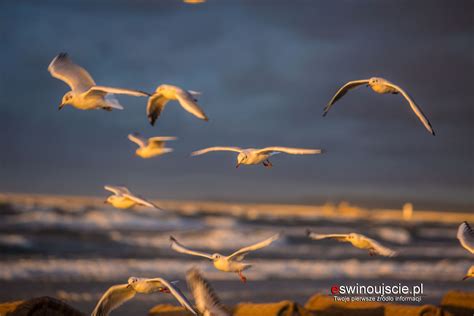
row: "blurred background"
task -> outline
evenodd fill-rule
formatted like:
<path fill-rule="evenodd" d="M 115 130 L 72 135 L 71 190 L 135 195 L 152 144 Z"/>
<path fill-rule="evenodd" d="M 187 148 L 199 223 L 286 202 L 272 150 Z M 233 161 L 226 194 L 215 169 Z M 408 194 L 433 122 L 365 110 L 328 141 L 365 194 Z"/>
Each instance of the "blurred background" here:
<path fill-rule="evenodd" d="M 201 248 L 226 252 L 286 229 L 290 235 L 282 241 L 283 245 L 255 255 L 269 264 L 268 273 L 258 266 L 250 276 L 256 282 L 242 285 L 231 275 L 205 270 L 219 285 L 226 300 L 303 299 L 317 289 L 328 291 L 333 280 L 357 280 L 366 271 L 380 271 L 365 278 L 372 280 L 397 280 L 407 275 L 412 282 L 432 280 L 428 302 L 437 300 L 442 289 L 468 286 L 459 282 L 472 259 L 456 242 L 455 233 L 458 222 L 471 217 L 474 203 L 473 144 L 473 1 L 383 1 L 210 1 L 194 6 L 175 0 L 47 1 L 0 1 L 0 191 L 25 195 L 2 195 L 0 242 L 0 282 L 8 285 L 0 288 L 0 300 L 62 292 L 84 310 L 91 310 L 101 291 L 134 273 L 147 276 L 163 273 L 182 279 L 184 271 L 177 262 L 190 265 L 197 262 L 168 251 L 168 233 L 182 234 L 183 243 L 203 240 Z M 160 84 L 168 83 L 203 92 L 199 102 L 211 120 L 206 123 L 183 111 L 175 102 L 169 104 L 154 128 L 148 124 L 145 113 L 146 99 L 118 96 L 125 111 L 80 111 L 69 106 L 60 112 L 56 110 L 68 86 L 50 76 L 46 67 L 57 54 L 64 51 L 89 71 L 98 84 L 152 91 Z M 207 204 L 170 204 L 176 214 L 161 215 L 123 212 L 102 206 L 95 198 L 71 200 L 53 195 L 106 197 L 103 184 L 121 184 L 146 197 L 158 199 L 232 202 L 214 209 Z M 389 229 L 388 245 L 414 247 L 395 261 L 368 258 L 365 253 L 340 244 L 312 242 L 304 239 L 304 229 L 309 227 L 326 232 L 365 232 L 381 239 L 380 227 Z M 326 149 L 326 155 L 296 157 L 281 155 L 273 158 L 274 169 L 250 166 L 235 169 L 235 154 L 218 153 L 192 158 L 188 155 L 194 150 L 216 145 L 258 147 L 277 145 Z M 405 88 L 423 110 L 437 132 L 435 138 L 427 132 L 400 95 L 379 95 L 363 86 L 346 94 L 323 120 L 321 111 L 339 87 L 349 80 L 381 76 Z M 135 145 L 126 138 L 132 131 L 148 136 L 177 136 L 179 140 L 170 144 L 176 151 L 154 159 L 142 160 L 134 155 Z M 249 202 L 315 205 L 299 221 L 288 215 L 261 219 L 260 207 L 236 215 L 228 210 Z M 403 203 L 410 202 L 418 209 L 443 212 L 435 220 L 421 216 L 413 225 L 401 219 L 381 223 L 376 215 L 389 209 L 400 216 Z M 345 200 L 367 212 L 344 220 Z M 428 262 L 432 268 L 425 277 L 421 273 Z M 287 279 L 293 280 L 298 287 L 288 286 Z M 47 196 L 32 198 L 27 194 L 42 194 Z M 157 299 L 145 297 L 150 306 Z M 447 213 L 459 214 L 446 221 Z M 445 273 L 439 282 L 431 279 Z"/>

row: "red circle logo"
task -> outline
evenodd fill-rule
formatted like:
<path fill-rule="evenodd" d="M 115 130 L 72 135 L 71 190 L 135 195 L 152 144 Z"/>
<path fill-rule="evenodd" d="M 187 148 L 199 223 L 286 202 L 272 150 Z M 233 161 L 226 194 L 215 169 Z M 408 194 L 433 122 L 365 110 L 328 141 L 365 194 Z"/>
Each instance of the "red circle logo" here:
<path fill-rule="evenodd" d="M 333 285 L 331 288 L 331 292 L 334 296 L 335 295 L 339 294 L 339 286 L 337 285 Z"/>

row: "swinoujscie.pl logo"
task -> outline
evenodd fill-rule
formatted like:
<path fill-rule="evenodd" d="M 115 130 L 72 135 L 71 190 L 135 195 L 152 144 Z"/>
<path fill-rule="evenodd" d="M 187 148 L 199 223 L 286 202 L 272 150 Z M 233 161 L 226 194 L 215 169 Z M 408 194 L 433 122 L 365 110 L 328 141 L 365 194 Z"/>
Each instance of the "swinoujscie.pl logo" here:
<path fill-rule="evenodd" d="M 395 285 L 387 285 L 383 283 L 379 285 L 360 285 L 357 283 L 354 285 L 333 285 L 331 288 L 331 293 L 334 297 L 334 301 L 349 302 L 356 302 L 354 301 L 363 302 L 421 302 L 422 296 L 424 293 L 423 283 L 411 286 L 403 285 L 399 283 Z"/>

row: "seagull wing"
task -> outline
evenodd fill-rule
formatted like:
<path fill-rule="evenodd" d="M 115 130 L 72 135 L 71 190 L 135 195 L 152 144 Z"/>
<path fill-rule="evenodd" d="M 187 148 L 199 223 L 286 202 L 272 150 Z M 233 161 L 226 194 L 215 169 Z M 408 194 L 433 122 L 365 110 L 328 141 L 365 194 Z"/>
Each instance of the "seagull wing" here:
<path fill-rule="evenodd" d="M 128 188 L 121 186 L 113 186 L 107 185 L 103 187 L 109 191 L 115 193 L 113 194 L 119 195 L 130 194 L 130 192 L 128 189 Z"/>
<path fill-rule="evenodd" d="M 139 196 L 135 195 L 131 193 L 126 193 L 128 194 L 122 194 L 129 199 L 134 201 L 138 204 L 144 206 L 161 210 L 159 207 L 147 200 Z"/>
<path fill-rule="evenodd" d="M 69 85 L 71 89 L 77 93 L 81 93 L 87 91 L 90 87 L 95 85 L 94 81 L 90 74 L 82 67 L 73 63 L 66 53 L 59 53 L 52 61 L 48 67 L 48 71 L 50 72 L 53 77 L 63 81 Z"/>
<path fill-rule="evenodd" d="M 280 238 L 280 234 L 276 234 L 271 237 L 258 243 L 242 248 L 238 250 L 229 256 L 227 258 L 231 260 L 233 259 L 239 261 L 244 259 L 244 258 L 248 253 L 268 246 L 273 242 Z"/>
<path fill-rule="evenodd" d="M 347 83 L 339 89 L 324 109 L 323 116 L 327 116 L 327 113 L 334 103 L 347 93 L 349 90 L 357 87 L 364 84 L 368 84 L 369 82 L 368 78 L 363 80 L 359 80 L 351 81 Z"/>
<path fill-rule="evenodd" d="M 380 243 L 375 240 L 370 238 L 363 235 L 359 235 L 370 244 L 372 248 L 377 254 L 388 257 L 392 257 L 396 255 L 396 252 L 393 250 L 381 245 Z"/>
<path fill-rule="evenodd" d="M 152 96 L 149 93 L 138 90 L 111 87 L 101 86 L 93 86 L 88 90 L 88 94 L 100 94 L 104 95 L 109 94 L 124 94 L 132 96 L 143 97 Z"/>
<path fill-rule="evenodd" d="M 404 97 L 408 102 L 411 108 L 418 118 L 429 132 L 433 135 L 435 135 L 435 133 L 431 125 L 431 124 L 422 111 L 415 103 L 409 95 L 402 89 L 398 86 L 392 83 L 386 81 L 386 85 L 394 89 L 395 89 L 404 96 Z"/>
<path fill-rule="evenodd" d="M 203 257 L 207 258 L 212 260 L 212 255 L 207 253 L 191 250 L 187 248 L 182 245 L 172 236 L 170 236 L 171 246 L 172 249 L 180 253 L 186 254 Z"/>
<path fill-rule="evenodd" d="M 187 111 L 197 117 L 203 120 L 207 121 L 209 120 L 205 113 L 204 112 L 195 101 L 194 97 L 188 92 L 183 90 L 176 93 L 176 97 L 182 107 Z"/>
<path fill-rule="evenodd" d="M 263 148 L 256 151 L 257 154 L 267 154 L 284 153 L 297 155 L 316 154 L 321 154 L 323 151 L 320 149 L 306 149 L 300 148 L 280 147 L 265 147 L 267 148 Z"/>
<path fill-rule="evenodd" d="M 189 310 L 189 311 L 195 315 L 198 315 L 196 311 L 193 309 L 192 305 L 179 288 L 175 287 L 172 283 L 162 278 L 152 278 L 154 279 L 149 279 L 145 282 L 157 284 L 155 285 L 158 287 L 166 287 L 182 306 Z"/>
<path fill-rule="evenodd" d="M 312 232 L 308 231 L 307 233 L 308 237 L 315 240 L 330 239 L 335 239 L 342 242 L 346 242 L 347 240 L 348 234 L 319 234 Z"/>
<path fill-rule="evenodd" d="M 169 136 L 159 136 L 155 137 L 152 137 L 148 139 L 149 144 L 155 147 L 163 147 L 165 142 L 168 141 L 172 141 L 177 139 L 177 137 Z"/>
<path fill-rule="evenodd" d="M 169 99 L 168 99 L 159 93 L 154 93 L 148 100 L 147 107 L 146 112 L 147 110 L 147 116 L 152 127 L 155 123 L 155 122 L 160 115 L 162 111 L 166 105 L 169 101 Z"/>
<path fill-rule="evenodd" d="M 141 148 L 146 147 L 147 145 L 147 140 L 139 135 L 140 134 L 129 134 L 128 137 L 129 140 L 135 143 Z"/>
<path fill-rule="evenodd" d="M 207 280 L 203 278 L 200 272 L 196 269 L 190 269 L 186 274 L 186 278 L 188 286 L 192 293 L 198 310 L 202 315 L 223 316 L 229 316 L 231 315 L 225 308 L 221 303 L 219 299 Z"/>
<path fill-rule="evenodd" d="M 462 223 L 461 223 L 458 229 L 457 236 L 458 239 L 463 247 L 467 250 L 472 253 L 474 253 L 474 231 L 466 221 Z"/>
<path fill-rule="evenodd" d="M 216 147 L 211 147 L 207 148 L 192 152 L 191 155 L 191 156 L 195 156 L 204 154 L 209 152 L 218 151 L 229 151 L 238 152 L 238 153 L 242 152 L 242 149 L 238 147 L 226 147 L 218 146 Z"/>
<path fill-rule="evenodd" d="M 124 303 L 128 301 L 134 297 L 136 293 L 132 287 L 127 284 L 122 284 L 120 285 L 115 285 L 109 288 L 103 295 L 92 312 L 91 316 L 107 316 L 113 310 L 117 308 Z"/>

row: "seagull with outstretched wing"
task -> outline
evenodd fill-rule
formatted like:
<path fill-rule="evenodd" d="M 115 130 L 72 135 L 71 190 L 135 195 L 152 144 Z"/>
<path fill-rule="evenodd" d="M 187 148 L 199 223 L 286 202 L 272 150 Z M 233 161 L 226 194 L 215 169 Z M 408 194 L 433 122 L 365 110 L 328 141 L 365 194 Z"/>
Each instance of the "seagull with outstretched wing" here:
<path fill-rule="evenodd" d="M 318 234 L 307 230 L 307 235 L 312 239 L 316 240 L 329 239 L 334 239 L 341 242 L 349 242 L 355 247 L 360 249 L 364 249 L 368 250 L 371 256 L 376 255 L 391 257 L 396 255 L 396 252 L 388 248 L 383 246 L 378 242 L 368 237 L 361 234 L 354 233 L 344 234 Z"/>
<path fill-rule="evenodd" d="M 180 304 L 193 314 L 198 315 L 185 295 L 173 284 L 177 282 L 169 282 L 162 278 L 153 278 L 149 279 L 145 278 L 130 277 L 127 284 L 114 285 L 105 292 L 97 304 L 91 315 L 92 316 L 105 316 L 109 315 L 111 311 L 117 308 L 124 303 L 132 299 L 137 293 L 146 294 L 151 294 L 159 292 L 172 294 Z"/>
<path fill-rule="evenodd" d="M 211 254 L 193 250 L 187 248 L 181 244 L 172 236 L 170 236 L 171 246 L 172 249 L 180 253 L 196 256 L 207 258 L 213 262 L 214 267 L 218 270 L 225 272 L 233 272 L 238 274 L 242 282 L 246 282 L 246 278 L 241 272 L 251 267 L 251 265 L 243 261 L 246 255 L 251 252 L 261 249 L 268 246 L 279 238 L 281 234 L 277 234 L 265 240 L 247 247 L 242 248 L 228 256 L 217 253 Z"/>
<path fill-rule="evenodd" d="M 113 95 L 116 94 L 123 94 L 133 96 L 147 97 L 151 94 L 138 90 L 101 86 L 97 85 L 87 70 L 72 62 L 66 53 L 59 53 L 52 61 L 48 67 L 48 70 L 53 77 L 63 81 L 72 89 L 63 96 L 59 109 L 60 110 L 66 105 L 71 105 L 76 108 L 81 110 L 102 109 L 109 111 L 113 109 L 124 109 Z"/>
<path fill-rule="evenodd" d="M 140 157 L 145 159 L 150 158 L 168 153 L 173 151 L 173 149 L 165 147 L 166 141 L 172 141 L 177 139 L 176 137 L 168 136 L 158 136 L 152 137 L 147 139 L 142 137 L 139 134 L 135 133 L 133 134 L 129 134 L 128 137 L 129 140 L 135 143 L 139 146 L 135 151 L 136 155 Z"/>
<path fill-rule="evenodd" d="M 172 100 L 178 101 L 182 108 L 196 117 L 203 120 L 208 121 L 209 119 L 197 103 L 197 97 L 202 93 L 190 90 L 185 90 L 179 87 L 171 85 L 163 84 L 158 87 L 148 100 L 147 108 L 146 110 L 148 119 L 151 125 L 154 125 L 167 103 Z"/>
<path fill-rule="evenodd" d="M 375 92 L 381 94 L 401 94 L 408 102 L 412 110 L 428 131 L 433 135 L 436 135 L 429 121 L 422 111 L 420 107 L 416 105 L 412 98 L 409 96 L 407 92 L 400 87 L 385 79 L 376 77 L 371 77 L 373 78 L 360 80 L 351 81 L 342 86 L 336 93 L 324 109 L 323 116 L 326 116 L 328 112 L 335 102 L 341 98 L 350 90 L 362 85 L 366 85 L 371 88 Z"/>
<path fill-rule="evenodd" d="M 255 148 L 248 148 L 244 149 L 239 147 L 228 147 L 219 146 L 215 147 L 211 147 L 195 151 L 190 155 L 195 156 L 202 155 L 210 152 L 221 151 L 230 151 L 238 153 L 237 160 L 236 169 L 242 164 L 247 165 L 254 165 L 262 163 L 265 167 L 270 168 L 274 165 L 269 161 L 269 157 L 281 153 L 296 155 L 309 155 L 320 154 L 324 151 L 320 149 L 305 149 L 301 148 L 281 147 L 276 146 L 263 148 L 259 149 Z"/>
<path fill-rule="evenodd" d="M 109 196 L 104 202 L 105 203 L 110 204 L 115 207 L 121 209 L 128 209 L 133 207 L 139 205 L 152 208 L 161 210 L 160 208 L 151 202 L 141 197 L 130 192 L 128 188 L 121 186 L 115 186 L 107 185 L 103 187 L 114 194 Z"/>
<path fill-rule="evenodd" d="M 457 238 L 462 246 L 463 247 L 471 253 L 474 253 L 474 231 L 469 224 L 465 221 L 461 223 L 458 229 L 457 234 Z"/>
<path fill-rule="evenodd" d="M 188 286 L 190 289 L 194 298 L 196 307 L 200 314 L 204 316 L 230 316 L 231 314 L 222 304 L 210 284 L 202 275 L 196 268 L 191 268 L 186 274 L 186 278 Z"/>

